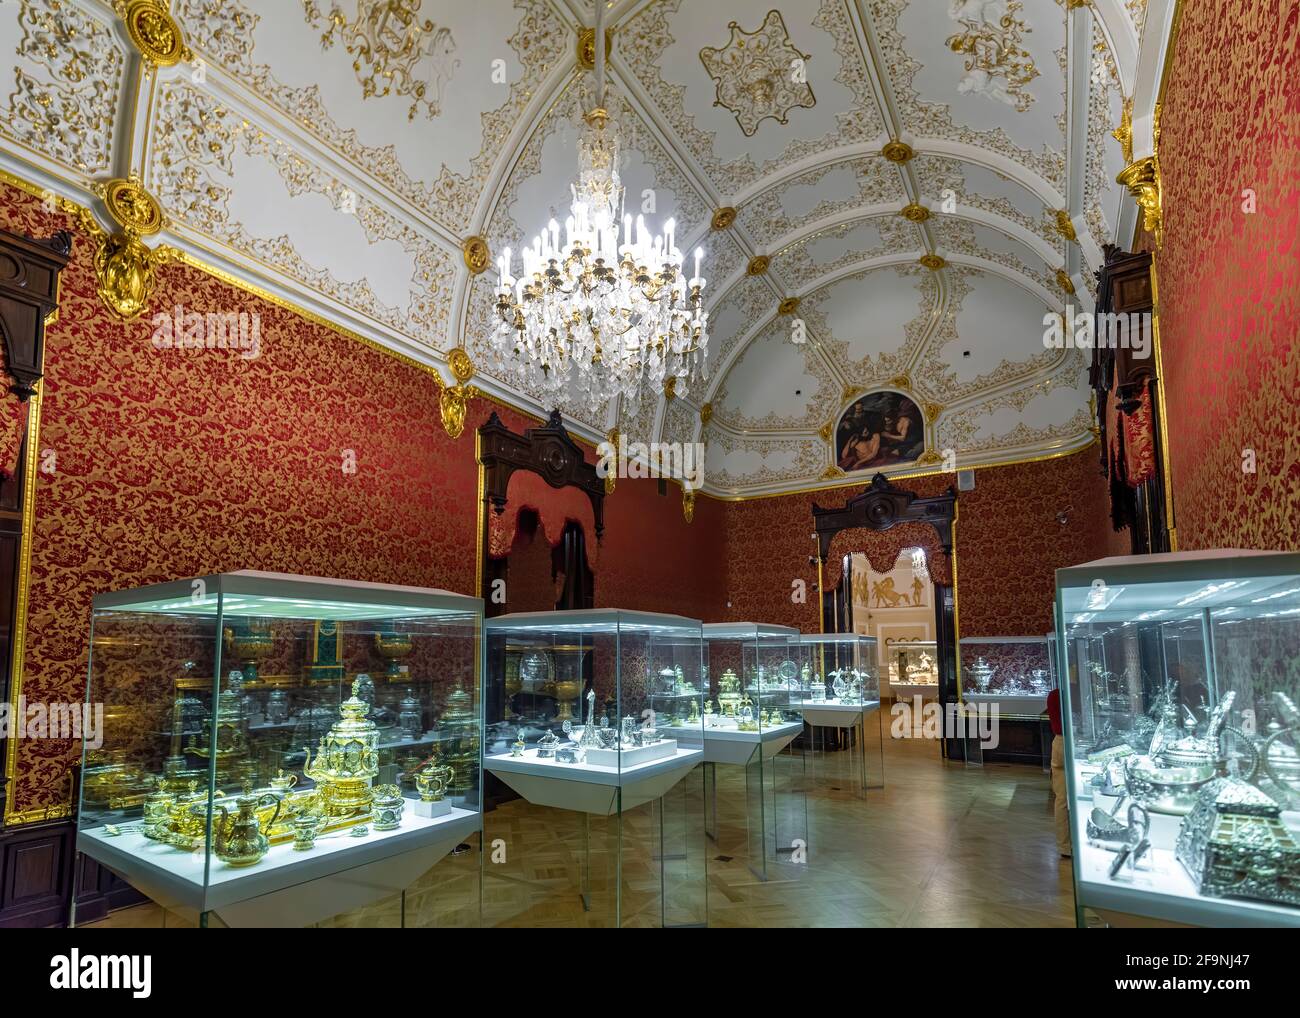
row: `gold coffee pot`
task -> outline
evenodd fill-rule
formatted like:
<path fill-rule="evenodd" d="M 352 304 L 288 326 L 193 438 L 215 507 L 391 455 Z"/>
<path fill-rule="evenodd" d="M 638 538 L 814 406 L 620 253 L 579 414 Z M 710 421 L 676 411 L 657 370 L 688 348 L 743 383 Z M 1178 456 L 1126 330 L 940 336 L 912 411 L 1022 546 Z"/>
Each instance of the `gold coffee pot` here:
<path fill-rule="evenodd" d="M 218 805 L 219 816 L 213 818 L 214 852 L 218 858 L 233 867 L 248 866 L 257 863 L 269 850 L 270 842 L 263 830 L 257 813 L 258 807 L 274 805 L 275 810 L 266 826 L 269 831 L 279 817 L 281 802 L 279 797 L 268 793 L 260 796 L 246 794 L 236 799 L 237 814 L 231 815 L 225 805 Z"/>

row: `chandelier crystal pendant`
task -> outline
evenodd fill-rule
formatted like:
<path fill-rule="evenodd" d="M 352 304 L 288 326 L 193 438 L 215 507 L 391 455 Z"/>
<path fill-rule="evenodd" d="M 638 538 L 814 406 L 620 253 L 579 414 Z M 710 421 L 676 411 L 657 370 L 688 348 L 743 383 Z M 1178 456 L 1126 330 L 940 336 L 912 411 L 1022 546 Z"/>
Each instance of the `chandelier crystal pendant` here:
<path fill-rule="evenodd" d="M 596 105 L 585 116 L 579 143 L 579 179 L 571 185 L 572 205 L 563 227 L 554 220 L 520 252 L 522 273 L 512 276 L 512 252 L 507 247 L 498 259 L 499 282 L 495 302 L 497 326 L 492 343 L 498 368 L 522 369 L 525 385 L 540 390 L 555 407 L 569 398 L 572 385 L 585 392 L 590 409 L 598 409 L 619 395 L 635 407 L 647 387 L 656 397 L 669 379 L 675 379 L 675 393 L 684 396 L 695 377 L 707 378 L 707 313 L 703 307 L 702 248 L 694 250 L 694 273 L 688 280 L 683 272 L 684 256 L 676 245 L 676 222 L 667 219 L 662 233 L 652 234 L 641 215 L 622 214 L 624 191 L 618 171 L 621 141 L 604 105 L 604 51 L 596 45 Z M 596 39 L 603 39 L 604 3 L 598 3 Z"/>

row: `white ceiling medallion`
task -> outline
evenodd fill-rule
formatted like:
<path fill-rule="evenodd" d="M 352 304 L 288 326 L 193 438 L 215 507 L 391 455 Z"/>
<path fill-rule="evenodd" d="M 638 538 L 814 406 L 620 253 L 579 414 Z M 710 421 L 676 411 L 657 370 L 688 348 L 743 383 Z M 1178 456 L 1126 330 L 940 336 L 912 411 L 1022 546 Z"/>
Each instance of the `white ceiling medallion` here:
<path fill-rule="evenodd" d="M 1027 112 L 1035 98 L 1025 88 L 1039 73 L 1030 54 L 1022 45 L 1023 35 L 1029 30 L 1023 19 L 1017 16 L 1023 6 L 1020 0 L 950 0 L 949 15 L 962 26 L 963 31 L 948 38 L 945 43 L 952 51 L 966 56 L 964 77 L 958 86 L 959 93 L 975 92 L 1003 102 L 1021 112 Z"/>
<path fill-rule="evenodd" d="M 745 33 L 735 21 L 730 22 L 731 40 L 722 48 L 706 47 L 700 51 L 700 58 L 716 87 L 715 106 L 722 106 L 734 114 L 741 129 L 747 137 L 755 134 L 762 121 L 770 118 L 786 125 L 791 109 L 815 107 L 816 99 L 807 81 L 807 63 L 812 57 L 793 46 L 780 11 L 772 9 L 757 30 Z"/>
<path fill-rule="evenodd" d="M 460 60 L 455 59 L 456 43 L 449 29 L 419 16 L 422 0 L 356 0 L 356 15 L 349 21 L 337 4 L 324 16 L 314 0 L 303 0 L 304 17 L 315 29 L 327 26 L 321 37 L 322 49 L 329 49 L 340 36 L 348 53 L 354 57 L 353 66 L 366 98 L 387 96 L 393 93 L 412 98 L 407 119 L 413 119 L 423 104 L 430 118 L 440 115 L 444 90 Z"/>

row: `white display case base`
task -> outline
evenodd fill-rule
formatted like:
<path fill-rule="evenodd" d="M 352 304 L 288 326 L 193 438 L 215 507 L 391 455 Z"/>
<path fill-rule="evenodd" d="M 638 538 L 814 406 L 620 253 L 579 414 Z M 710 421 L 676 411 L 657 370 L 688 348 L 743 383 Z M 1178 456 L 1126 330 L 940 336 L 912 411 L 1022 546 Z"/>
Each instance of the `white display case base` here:
<path fill-rule="evenodd" d="M 202 851 L 187 852 L 151 840 L 136 832 L 110 837 L 102 827 L 79 832 L 77 849 L 110 869 L 161 906 L 195 923 L 206 910 L 231 927 L 302 927 L 372 903 L 406 888 L 462 841 L 481 828 L 481 814 L 452 806 L 446 815 L 432 820 L 405 813 L 400 827 L 391 831 L 376 831 L 372 825 L 366 837 L 353 838 L 348 830 L 318 837 L 313 850 L 296 852 L 290 843 L 273 846 L 263 859 L 249 867 L 232 867 L 212 856 L 206 891 L 203 883 L 206 857 Z"/>
<path fill-rule="evenodd" d="M 761 746 L 762 758 L 767 759 L 775 756 L 803 731 L 803 721 L 797 721 L 764 728 L 760 731 L 743 732 L 733 728 L 710 728 L 706 726 L 704 730 L 704 760 L 708 762 L 730 764 L 743 764 L 748 762 L 753 754 L 755 746 Z"/>
<path fill-rule="evenodd" d="M 508 753 L 485 757 L 484 766 L 529 802 L 539 805 L 609 816 L 618 811 L 620 806 L 626 810 L 661 797 L 705 757 L 701 749 L 688 749 L 677 745 L 673 756 L 620 768 L 587 763 L 561 763 L 552 758 L 538 758 L 534 749 L 517 758 Z"/>
<path fill-rule="evenodd" d="M 826 727 L 838 727 L 845 728 L 857 726 L 866 711 L 880 706 L 877 701 L 871 701 L 855 703 L 841 703 L 837 701 L 804 701 L 799 706 L 800 713 L 809 724 Z"/>

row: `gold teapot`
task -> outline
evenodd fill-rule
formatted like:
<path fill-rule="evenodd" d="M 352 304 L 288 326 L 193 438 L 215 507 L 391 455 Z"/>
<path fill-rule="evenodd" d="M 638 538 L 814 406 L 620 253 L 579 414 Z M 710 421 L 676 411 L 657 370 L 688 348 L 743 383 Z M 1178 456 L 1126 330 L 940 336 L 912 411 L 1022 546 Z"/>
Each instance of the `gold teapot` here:
<path fill-rule="evenodd" d="M 440 763 L 436 753 L 415 773 L 415 783 L 423 802 L 438 802 L 443 800 L 447 788 L 453 778 L 453 767 Z"/>
<path fill-rule="evenodd" d="M 214 818 L 213 826 L 214 844 L 213 849 L 218 858 L 233 867 L 249 866 L 258 862 L 269 850 L 270 842 L 263 830 L 257 812 L 260 807 L 275 805 L 275 810 L 266 826 L 269 831 L 279 817 L 281 802 L 279 797 L 268 793 L 260 796 L 245 794 L 235 800 L 237 811 L 233 816 L 224 805 L 218 805 L 219 816 Z"/>

